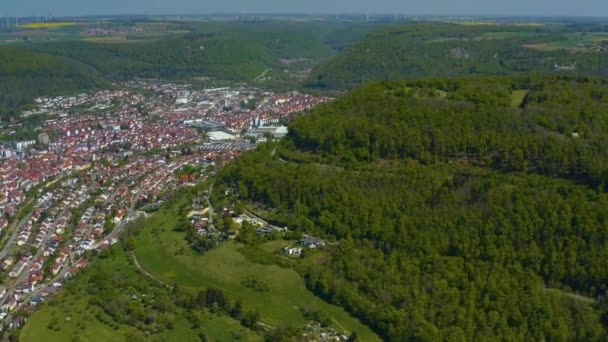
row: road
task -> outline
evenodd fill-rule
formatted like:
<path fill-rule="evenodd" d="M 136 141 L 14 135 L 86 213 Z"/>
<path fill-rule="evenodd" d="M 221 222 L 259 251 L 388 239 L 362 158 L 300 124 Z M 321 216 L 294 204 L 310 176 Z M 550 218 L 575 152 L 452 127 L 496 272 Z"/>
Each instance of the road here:
<path fill-rule="evenodd" d="M 13 248 L 19 235 L 19 228 L 27 222 L 31 218 L 33 211 L 27 214 L 24 218 L 18 221 L 14 221 L 12 229 L 6 229 L 11 231 L 9 237 L 0 251 L 0 260 L 5 258 L 12 253 Z M 39 205 L 37 207 L 41 206 L 47 203 L 49 200 L 43 202 Z M 33 198 L 25 205 L 29 205 L 35 199 Z"/>
<path fill-rule="evenodd" d="M 10 321 L 13 313 L 17 312 L 25 305 L 29 303 L 30 298 L 40 295 L 43 290 L 51 286 L 56 282 L 63 281 L 65 278 L 65 274 L 69 271 L 70 267 L 79 263 L 79 262 L 85 258 L 80 258 L 71 263 L 69 261 L 74 259 L 74 253 L 71 253 L 69 258 L 67 264 L 62 265 L 61 271 L 49 281 L 44 282 L 37 286 L 35 288 L 33 292 L 28 294 L 24 294 L 16 308 L 3 320 L 6 321 Z M 116 237 L 125 225 L 127 221 L 123 221 L 115 226 L 111 233 L 104 239 L 94 245 L 93 249 L 97 249 L 104 241 L 112 237 Z M 19 278 L 20 281 L 14 283 L 7 292 L 13 289 L 15 285 L 22 283 L 23 278 L 27 279 L 29 267 L 32 261 L 30 261 L 27 268 Z M 132 218 L 137 217 L 132 213 L 127 217 Z"/>
<path fill-rule="evenodd" d="M 276 147 L 272 150 L 271 155 L 271 156 L 275 156 L 277 152 L 277 148 L 279 147 Z M 288 163 L 288 161 L 284 160 L 280 155 L 279 157 L 279 161 L 280 161 L 284 163 Z"/>
<path fill-rule="evenodd" d="M 265 220 L 249 211 L 250 210 L 245 209 L 243 215 L 251 219 L 254 219 L 263 223 L 267 226 L 275 230 L 285 230 L 285 228 L 280 227 L 273 225 L 269 223 Z"/>
<path fill-rule="evenodd" d="M 5 285 L 9 294 L 18 285 L 28 281 L 29 271 L 33 263 L 44 251 L 44 250 L 51 238 L 54 234 L 54 230 L 59 219 L 70 209 L 64 208 L 56 217 L 52 227 L 45 236 L 40 248 L 38 248 L 36 252 L 28 262 L 24 270 L 17 278 L 8 280 L 9 282 Z M 19 234 L 19 227 L 30 219 L 32 212 L 30 212 L 20 221 L 18 226 L 11 234 L 5 245 L 0 252 L 0 257 L 3 258 L 10 254 L 16 246 L 15 241 Z M 69 262 L 75 258 L 75 254 L 73 251 L 68 258 L 65 264 L 62 265 L 62 271 L 58 275 L 64 275 L 69 269 L 70 264 L 73 265 L 80 260 L 73 263 Z M 26 298 L 29 298 L 39 293 L 40 291 L 59 279 L 57 276 L 50 281 L 39 286 L 39 289 Z M 123 226 L 122 222 L 111 232 L 108 238 L 112 236 L 112 234 L 117 235 L 120 230 Z M 19 308 L 28 301 L 24 301 L 20 301 Z M 42 206 L 50 200 L 46 200 L 37 206 Z M 96 248 L 103 242 L 101 241 L 94 247 Z M 132 212 L 129 217 L 133 216 Z M 115 192 L 111 195 L 114 196 Z"/>
<path fill-rule="evenodd" d="M 10 284 L 9 288 L 12 289 L 17 285 L 28 281 L 29 272 L 32 265 L 37 258 L 41 256 L 44 250 L 44 246 L 46 246 L 53 235 L 53 232 L 51 228 L 46 234 L 40 248 L 38 248 L 36 252 L 27 263 L 25 270 L 19 275 L 12 284 Z M 58 215 L 54 222 L 53 227 L 57 227 L 56 226 L 57 221 L 67 212 L 67 207 Z"/>

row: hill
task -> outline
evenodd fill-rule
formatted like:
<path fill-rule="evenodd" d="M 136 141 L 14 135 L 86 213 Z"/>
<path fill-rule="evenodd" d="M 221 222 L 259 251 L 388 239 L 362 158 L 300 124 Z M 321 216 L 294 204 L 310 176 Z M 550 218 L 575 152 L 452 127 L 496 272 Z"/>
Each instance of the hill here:
<path fill-rule="evenodd" d="M 146 221 L 146 228 L 136 238 L 134 252 L 143 268 L 166 283 L 175 284 L 190 290 L 198 291 L 213 287 L 222 289 L 228 298 L 242 298 L 243 307 L 259 311 L 261 322 L 274 327 L 288 327 L 292 329 L 302 329 L 308 322 L 305 312 L 321 312 L 338 327 L 348 332 L 356 331 L 366 341 L 375 341 L 379 338 L 367 327 L 336 305 L 331 305 L 316 297 L 306 288 L 304 279 L 293 270 L 275 265 L 265 265 L 251 261 L 244 254 L 242 244 L 231 241 L 222 244 L 218 247 L 202 255 L 193 250 L 186 239 L 187 233 L 176 229 L 183 216 L 180 212 L 190 204 L 200 188 L 192 191 L 183 191 L 153 216 Z M 247 279 L 253 279 L 264 287 L 263 291 L 244 286 Z"/>
<path fill-rule="evenodd" d="M 37 52 L 22 48 L 0 46 L 0 115 L 15 114 L 18 108 L 31 103 L 35 97 L 45 95 L 54 95 L 80 92 L 96 88 L 106 84 L 105 80 L 95 70 L 82 64 L 59 57 Z"/>
<path fill-rule="evenodd" d="M 260 341 L 261 337 L 254 332 L 241 326 L 238 321 L 218 312 L 212 312 L 197 304 L 196 295 L 188 293 L 176 288 L 170 289 L 151 281 L 137 270 L 127 252 L 120 248 L 113 248 L 94 261 L 90 269 L 84 271 L 66 284 L 65 288 L 47 302 L 28 319 L 28 323 L 19 334 L 19 341 L 38 341 L 42 339 L 53 341 L 77 340 L 82 341 L 161 341 L 174 340 L 191 341 L 206 338 L 213 340 L 228 340 L 237 338 L 246 341 Z"/>
<path fill-rule="evenodd" d="M 369 80 L 394 80 L 436 76 L 449 77 L 472 75 L 522 75 L 532 73 L 568 73 L 588 75 L 606 75 L 608 71 L 608 55 L 604 52 L 599 52 L 602 48 L 601 42 L 608 37 L 606 32 L 575 32 L 575 28 L 565 27 L 509 26 L 442 24 L 424 24 L 420 23 L 379 28 L 315 69 L 308 79 L 309 87 L 332 88 L 350 88 Z"/>
<path fill-rule="evenodd" d="M 302 83 L 303 78 L 300 74 L 363 36 L 372 27 L 366 24 L 293 22 L 287 21 L 272 20 L 268 21 L 167 22 L 154 21 L 97 23 L 95 27 L 103 32 L 117 32 L 96 36 L 81 33 L 88 26 L 70 25 L 66 26 L 54 25 L 32 32 L 25 27 L 6 34 L 15 47 L 0 46 L 0 111 L 3 115 L 14 114 L 38 96 L 82 92 L 108 85 L 112 81 L 123 81 L 135 78 L 150 78 L 177 81 L 208 77 L 222 81 L 251 81 L 269 72 L 270 86 L 280 86 L 292 89 Z"/>
<path fill-rule="evenodd" d="M 371 83 L 297 119 L 290 127 L 289 136 L 277 146 L 266 145 L 225 167 L 213 201 L 245 201 L 274 223 L 329 240 L 321 262 L 311 262 L 307 268 L 299 269 L 311 290 L 328 301 L 343 306 L 389 340 L 493 340 L 497 338 L 520 340 L 597 340 L 607 337 L 605 327 L 608 239 L 604 229 L 608 196 L 604 191 L 608 161 L 600 142 L 608 130 L 603 117 L 606 86 L 601 80 L 546 78 L 528 79 L 499 78 Z M 529 89 L 519 104 L 512 99 L 522 99 L 522 89 Z M 235 195 L 224 197 L 225 188 Z"/>
<path fill-rule="evenodd" d="M 226 80 L 239 80 L 252 79 L 273 63 L 272 59 L 265 50 L 256 44 L 245 41 L 226 39 L 187 40 L 181 39 L 170 39 L 172 40 L 148 41 L 133 43 L 60 42 L 56 43 L 43 43 L 32 46 L 35 50 L 67 58 L 88 65 L 102 73 L 112 80 L 122 81 L 137 77 L 176 80 L 191 78 L 197 76 L 210 76 Z"/>
<path fill-rule="evenodd" d="M 213 341 L 235 340 L 256 341 L 267 339 L 280 340 L 279 333 L 284 329 L 300 332 L 311 319 L 310 314 L 320 315 L 333 326 L 349 333 L 355 331 L 365 341 L 380 340 L 370 329 L 338 306 L 329 304 L 316 296 L 306 288 L 304 279 L 292 269 L 252 262 L 243 253 L 241 243 L 229 241 L 203 255 L 191 249 L 186 238 L 187 233 L 178 229 L 184 210 L 200 190 L 209 186 L 205 184 L 191 189 L 183 189 L 148 219 L 128 224 L 128 235 L 123 237 L 124 244 L 105 251 L 93 261 L 91 266 L 68 282 L 63 289 L 32 314 L 19 337 L 23 341 L 36 341 L 43 337 L 51 341 L 64 341 L 77 335 L 81 341 L 129 341 L 146 339 L 154 341 L 177 340 L 198 340 L 202 335 Z M 214 289 L 221 289 L 223 308 L 211 303 L 200 305 L 201 296 L 206 296 Z M 244 327 L 247 314 L 254 312 L 257 316 L 255 326 Z M 262 286 L 263 290 L 247 285 L 248 280 Z M 271 249 L 277 248 L 276 244 L 269 244 Z"/>
<path fill-rule="evenodd" d="M 123 80 L 138 77 L 159 78 L 173 80 L 180 80 L 206 76 L 222 80 L 251 81 L 268 68 L 282 69 L 281 59 L 308 59 L 321 60 L 329 57 L 338 49 L 363 35 L 368 27 L 361 25 L 345 25 L 280 21 L 238 22 L 217 22 L 203 23 L 191 22 L 167 24 L 172 30 L 182 32 L 179 36 L 158 36 L 154 38 L 134 35 L 125 37 L 122 41 L 101 41 L 93 39 L 54 41 L 29 45 L 34 50 L 69 58 L 91 66 L 113 80 Z"/>

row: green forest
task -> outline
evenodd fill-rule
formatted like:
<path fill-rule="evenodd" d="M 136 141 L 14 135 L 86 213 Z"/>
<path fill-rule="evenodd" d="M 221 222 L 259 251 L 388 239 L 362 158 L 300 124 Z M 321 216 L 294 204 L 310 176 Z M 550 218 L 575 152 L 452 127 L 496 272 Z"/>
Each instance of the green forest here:
<path fill-rule="evenodd" d="M 395 80 L 425 77 L 453 77 L 471 75 L 525 75 L 531 73 L 559 73 L 602 76 L 608 74 L 608 54 L 598 51 L 599 47 L 586 32 L 574 32 L 573 30 L 593 30 L 594 27 L 582 28 L 578 26 L 555 27 L 551 26 L 498 26 L 447 24 L 429 24 L 418 23 L 412 24 L 381 27 L 366 35 L 367 36 L 316 68 L 308 81 L 308 86 L 323 88 L 351 88 L 369 80 Z M 556 70 L 556 66 L 567 67 L 562 70 Z M 574 70 L 568 70 L 571 65 L 575 65 Z"/>
<path fill-rule="evenodd" d="M 67 93 L 77 93 L 108 85 L 94 69 L 83 64 L 68 60 L 63 58 L 42 53 L 37 53 L 24 48 L 0 46 L 0 115 L 14 115 L 19 108 L 32 103 L 35 97 L 46 95 L 59 95 Z"/>
<path fill-rule="evenodd" d="M 186 32 L 181 36 L 168 38 L 131 40 L 111 43 L 83 41 L 59 41 L 29 45 L 32 49 L 59 56 L 67 57 L 91 66 L 112 80 L 127 80 L 136 77 L 181 80 L 204 76 L 233 81 L 251 81 L 268 68 L 281 68 L 280 59 L 299 58 L 326 59 L 344 46 L 352 43 L 367 32 L 368 26 L 352 24 L 338 25 L 333 24 L 263 21 L 259 22 L 239 22 L 187 23 L 175 24 L 174 29 Z"/>
<path fill-rule="evenodd" d="M 608 221 L 608 196 L 605 191 L 608 162 L 605 152 L 607 85 L 600 79 L 560 77 L 514 78 L 495 77 L 465 79 L 370 83 L 295 120 L 286 139 L 275 145 L 267 144 L 226 166 L 216 187 L 215 201 L 221 201 L 224 188 L 234 189 L 234 198 L 263 207 L 267 219 L 279 225 L 327 239 L 326 255 L 298 271 L 303 275 L 310 290 L 328 301 L 342 306 L 389 341 L 419 340 L 600 340 L 607 337 L 608 235 L 605 228 Z M 513 94 L 526 89 L 522 103 L 513 103 Z"/>

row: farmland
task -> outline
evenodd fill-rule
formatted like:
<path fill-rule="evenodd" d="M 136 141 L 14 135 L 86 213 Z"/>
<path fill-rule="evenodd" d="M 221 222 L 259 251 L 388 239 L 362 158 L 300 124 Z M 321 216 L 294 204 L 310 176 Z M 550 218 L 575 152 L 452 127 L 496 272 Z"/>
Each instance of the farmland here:
<path fill-rule="evenodd" d="M 608 41 L 608 32 L 589 32 L 587 33 L 577 32 L 575 33 L 566 33 L 561 36 L 561 39 L 548 41 L 540 43 L 532 43 L 524 44 L 523 47 L 542 51 L 548 51 L 565 50 L 573 52 L 590 52 L 598 50 L 600 45 L 604 42 Z"/>
<path fill-rule="evenodd" d="M 82 23 L 76 22 L 50 22 L 46 23 L 30 23 L 18 26 L 21 28 L 32 29 L 51 29 L 65 27 L 73 26 L 82 25 Z"/>

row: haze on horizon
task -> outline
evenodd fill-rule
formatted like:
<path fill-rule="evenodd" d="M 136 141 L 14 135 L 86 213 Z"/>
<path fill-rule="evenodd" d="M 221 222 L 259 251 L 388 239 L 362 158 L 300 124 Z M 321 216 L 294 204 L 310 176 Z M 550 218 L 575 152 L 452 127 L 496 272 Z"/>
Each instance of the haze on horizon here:
<path fill-rule="evenodd" d="M 43 16 L 50 13 L 54 16 L 72 16 L 134 14 L 152 15 L 169 14 L 213 14 L 218 13 L 235 14 L 276 13 L 330 14 L 339 13 L 377 13 L 411 15 L 472 15 L 519 16 L 575 16 L 608 17 L 608 0 L 581 0 L 575 2 L 568 0 L 427 0 L 423 2 L 411 0 L 321 0 L 295 1 L 273 0 L 205 0 L 113 0 L 95 1 L 89 0 L 26 0 L 24 1 L 5 1 L 0 7 L 0 16 Z"/>

